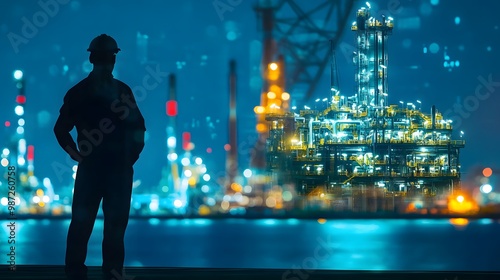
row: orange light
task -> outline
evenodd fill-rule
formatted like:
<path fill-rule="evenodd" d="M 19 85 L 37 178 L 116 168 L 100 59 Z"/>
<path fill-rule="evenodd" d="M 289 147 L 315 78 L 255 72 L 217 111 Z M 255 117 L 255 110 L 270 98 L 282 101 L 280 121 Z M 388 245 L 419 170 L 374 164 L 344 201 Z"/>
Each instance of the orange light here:
<path fill-rule="evenodd" d="M 256 127 L 257 132 L 262 133 L 267 131 L 267 126 L 265 124 L 259 123 L 261 124 L 257 124 Z"/>
<path fill-rule="evenodd" d="M 281 93 L 282 91 L 281 87 L 277 85 L 273 84 L 274 85 L 270 85 L 269 90 L 270 91 L 277 93 Z"/>
<path fill-rule="evenodd" d="M 270 90 L 267 94 L 267 97 L 270 99 L 275 99 L 276 97 L 276 93 L 271 91 Z"/>
<path fill-rule="evenodd" d="M 262 106 L 255 106 L 254 108 L 254 112 L 257 114 L 261 114 L 265 112 L 265 108 Z"/>
<path fill-rule="evenodd" d="M 491 168 L 487 167 L 488 168 L 484 168 L 482 172 L 482 173 L 485 177 L 489 177 L 491 176 L 493 172 Z"/>
<path fill-rule="evenodd" d="M 317 221 L 319 222 L 317 223 L 324 224 L 326 223 L 326 219 L 322 218 L 319 218 Z"/>
<path fill-rule="evenodd" d="M 243 189 L 242 186 L 236 183 L 232 183 L 231 186 L 230 186 L 233 191 L 238 192 L 242 192 Z"/>

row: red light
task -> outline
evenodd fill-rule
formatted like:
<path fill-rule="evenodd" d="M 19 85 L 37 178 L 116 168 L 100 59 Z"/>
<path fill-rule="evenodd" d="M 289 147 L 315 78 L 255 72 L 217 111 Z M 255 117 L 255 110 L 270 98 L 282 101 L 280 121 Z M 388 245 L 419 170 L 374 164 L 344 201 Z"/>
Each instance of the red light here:
<path fill-rule="evenodd" d="M 10 127 L 11 124 L 10 121 L 5 121 L 5 125 L 6 127 Z"/>
<path fill-rule="evenodd" d="M 212 147 L 211 149 L 210 147 L 206 149 L 207 154 L 208 153 L 212 153 Z"/>
<path fill-rule="evenodd" d="M 191 141 L 191 136 L 189 132 L 183 132 L 182 137 L 182 146 L 184 150 L 187 150 L 189 147 L 189 145 Z"/>
<path fill-rule="evenodd" d="M 19 104 L 25 104 L 26 100 L 26 96 L 22 95 L 18 95 L 16 98 L 16 102 Z"/>
<path fill-rule="evenodd" d="M 226 151 L 230 151 L 231 149 L 231 145 L 229 144 L 225 144 L 224 147 L 225 152 Z"/>
<path fill-rule="evenodd" d="M 33 145 L 29 145 L 27 148 L 27 160 L 29 161 L 33 161 L 34 159 L 34 147 Z"/>
<path fill-rule="evenodd" d="M 178 112 L 177 102 L 174 100 L 170 100 L 166 102 L 166 112 L 167 116 L 176 116 Z"/>

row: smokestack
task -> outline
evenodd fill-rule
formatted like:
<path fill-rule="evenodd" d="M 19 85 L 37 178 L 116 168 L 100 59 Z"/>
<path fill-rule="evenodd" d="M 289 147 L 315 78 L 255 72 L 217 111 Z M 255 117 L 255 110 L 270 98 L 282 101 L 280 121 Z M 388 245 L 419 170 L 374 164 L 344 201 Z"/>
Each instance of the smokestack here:
<path fill-rule="evenodd" d="M 170 141 L 176 137 L 175 131 L 176 127 L 176 118 L 178 111 L 178 106 L 176 98 L 176 78 L 174 74 L 169 74 L 169 86 L 167 99 L 166 106 L 166 113 L 168 117 L 167 138 L 172 139 L 168 141 Z M 175 152 L 175 142 L 173 143 L 168 143 L 169 152 Z M 173 136 L 174 138 L 169 138 Z"/>
<path fill-rule="evenodd" d="M 229 148 L 227 152 L 226 170 L 227 178 L 227 187 L 230 187 L 234 181 L 237 174 L 238 165 L 237 162 L 237 129 L 236 106 L 236 60 L 231 60 L 229 64 L 230 71 L 229 72 Z"/>
<path fill-rule="evenodd" d="M 170 169 L 169 171 L 169 183 L 174 185 L 174 192 L 178 192 L 180 189 L 179 179 L 177 165 L 175 158 L 173 155 L 176 154 L 176 146 L 177 142 L 176 135 L 176 117 L 178 113 L 178 107 L 176 97 L 176 78 L 174 74 L 170 74 L 168 79 L 169 85 L 167 94 L 166 109 L 166 114 L 168 118 L 168 123 L 166 128 L 168 157 L 169 162 L 168 164 Z"/>

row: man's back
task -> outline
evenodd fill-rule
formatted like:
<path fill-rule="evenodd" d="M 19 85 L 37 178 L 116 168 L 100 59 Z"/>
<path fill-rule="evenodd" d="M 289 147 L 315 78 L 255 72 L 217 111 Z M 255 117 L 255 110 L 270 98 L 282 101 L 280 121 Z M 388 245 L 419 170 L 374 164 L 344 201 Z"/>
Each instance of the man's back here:
<path fill-rule="evenodd" d="M 106 161 L 110 159 L 121 163 L 135 162 L 144 144 L 142 137 L 145 130 L 144 119 L 137 106 L 130 87 L 118 80 L 113 78 L 101 80 L 91 74 L 69 90 L 64 99 L 64 103 L 61 109 L 61 114 L 54 129 L 59 143 L 64 147 L 70 144 L 61 136 L 67 132 L 70 125 L 76 127 L 78 135 L 77 139 L 79 152 L 89 160 Z"/>

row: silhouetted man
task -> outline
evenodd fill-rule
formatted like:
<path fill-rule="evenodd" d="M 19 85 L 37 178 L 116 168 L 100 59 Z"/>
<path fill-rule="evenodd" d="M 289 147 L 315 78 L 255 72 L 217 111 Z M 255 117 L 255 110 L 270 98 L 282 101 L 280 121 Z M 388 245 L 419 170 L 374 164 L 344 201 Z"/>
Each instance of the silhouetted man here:
<path fill-rule="evenodd" d="M 120 279 L 123 271 L 124 255 L 124 235 L 128 223 L 133 179 L 133 166 L 143 149 L 145 128 L 144 120 L 129 86 L 113 77 L 112 72 L 114 67 L 116 55 L 120 50 L 112 37 L 103 34 L 93 39 L 89 47 L 90 55 L 89 59 L 94 67 L 90 75 L 70 89 L 65 96 L 54 130 L 57 140 L 61 146 L 71 157 L 79 163 L 74 188 L 71 223 L 68 230 L 65 264 L 66 275 L 71 279 L 87 279 L 87 268 L 85 264 L 88 241 L 92 232 L 101 199 L 104 218 L 104 236 L 102 244 L 103 272 L 105 279 Z M 69 133 L 76 126 L 78 146 Z"/>

